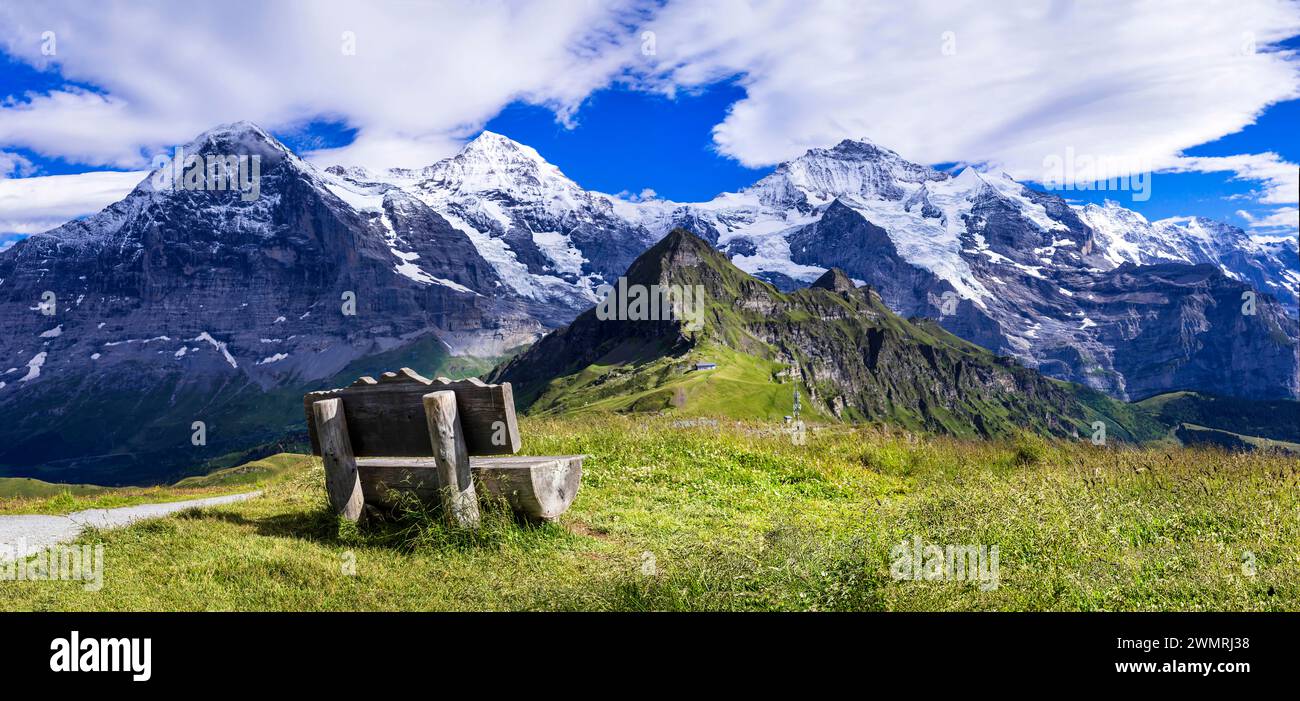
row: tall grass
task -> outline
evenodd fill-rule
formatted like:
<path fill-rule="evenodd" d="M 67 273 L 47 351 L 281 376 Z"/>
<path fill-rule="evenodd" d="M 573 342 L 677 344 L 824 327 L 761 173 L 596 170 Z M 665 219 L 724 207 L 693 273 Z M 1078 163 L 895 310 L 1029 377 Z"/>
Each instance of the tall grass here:
<path fill-rule="evenodd" d="M 340 525 L 327 509 L 320 466 L 298 469 L 267 488 L 265 498 L 169 518 L 169 526 L 141 526 L 89 535 L 107 546 L 108 570 L 104 591 L 97 595 L 55 583 L 0 583 L 0 609 L 559 610 L 1300 610 L 1300 462 L 1290 455 L 1264 451 L 1246 454 L 1203 449 L 1138 449 L 1022 437 L 994 442 L 929 437 L 882 427 L 811 426 L 806 445 L 794 445 L 783 425 L 753 422 L 680 422 L 661 417 L 585 416 L 580 419 L 524 419 L 524 454 L 586 454 L 581 491 L 559 523 L 537 526 L 518 522 L 501 504 L 484 503 L 481 529 L 448 529 L 436 512 L 416 502 L 358 528 Z M 891 547 L 915 539 L 929 544 L 998 546 L 1001 554 L 998 587 L 985 590 L 969 582 L 896 580 L 891 574 Z"/>

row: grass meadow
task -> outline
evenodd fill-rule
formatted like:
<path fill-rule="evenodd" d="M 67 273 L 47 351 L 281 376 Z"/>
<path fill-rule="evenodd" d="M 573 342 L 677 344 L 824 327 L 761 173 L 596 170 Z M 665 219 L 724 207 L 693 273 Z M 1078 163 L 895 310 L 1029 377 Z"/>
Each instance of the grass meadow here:
<path fill-rule="evenodd" d="M 871 427 L 810 426 L 805 445 L 796 445 L 782 425 L 769 423 L 590 415 L 575 419 L 523 418 L 524 454 L 587 454 L 581 492 L 558 524 L 521 525 L 499 506 L 488 504 L 482 529 L 454 532 L 417 507 L 383 522 L 343 525 L 327 511 L 320 460 L 286 453 L 269 460 L 273 468 L 249 480 L 267 491 L 261 499 L 177 515 L 120 530 L 84 533 L 81 541 L 105 545 L 105 587 L 96 593 L 69 582 L 0 582 L 0 610 L 592 610 L 603 611 L 1300 610 L 1300 460 L 1281 452 L 1226 453 L 1212 449 L 1097 447 L 1085 441 L 1060 443 L 1027 437 L 997 442 L 937 438 Z M 915 543 L 999 548 L 996 587 L 967 581 L 898 579 L 893 571 L 896 545 Z M 96 497 L 57 495 L 7 501 L 3 512 L 53 510 L 47 500 Z M 226 480 L 215 478 L 182 489 L 240 491 Z"/>

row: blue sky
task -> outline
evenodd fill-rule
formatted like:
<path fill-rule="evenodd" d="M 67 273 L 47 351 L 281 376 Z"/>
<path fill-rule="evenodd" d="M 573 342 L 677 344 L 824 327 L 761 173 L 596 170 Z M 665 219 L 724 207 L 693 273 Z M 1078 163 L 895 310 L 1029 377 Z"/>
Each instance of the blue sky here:
<path fill-rule="evenodd" d="M 1300 6 L 1263 0 L 1183 4 L 1179 13 L 1114 0 L 1080 4 L 1046 1 L 991 15 L 980 2 L 937 2 L 924 11 L 901 11 L 891 3 L 702 3 L 638 0 L 564 4 L 452 3 L 436 6 L 379 3 L 364 8 L 333 2 L 232 3 L 200 11 L 180 6 L 131 6 L 133 11 L 58 1 L 0 6 L 0 179 L 0 235 L 40 230 L 80 207 L 90 213 L 122 181 L 103 174 L 146 168 L 149 158 L 219 123 L 249 118 L 319 165 L 420 166 L 448 156 L 485 127 L 527 143 L 585 188 L 695 202 L 743 187 L 806 149 L 864 136 L 919 163 L 972 163 L 1004 170 L 1023 182 L 1043 182 L 1045 158 L 1068 152 L 1140 162 L 1153 170 L 1150 200 L 1134 200 L 1128 192 L 1063 189 L 1058 194 L 1077 202 L 1114 199 L 1152 219 L 1191 214 L 1215 217 L 1268 234 L 1294 231 L 1300 114 Z M 191 51 L 160 51 L 140 35 L 187 36 Z M 57 48 L 45 45 L 45 26 L 57 37 Z M 79 174 L 86 176 L 49 182 L 41 176 Z"/>
<path fill-rule="evenodd" d="M 556 122 L 553 114 L 543 107 L 514 103 L 487 123 L 486 128 L 536 148 L 543 156 L 584 187 L 608 193 L 640 193 L 647 187 L 663 198 L 678 201 L 699 201 L 747 186 L 769 172 L 771 168 L 749 168 L 717 152 L 712 139 L 712 127 L 724 119 L 729 106 L 744 97 L 744 91 L 733 83 L 722 82 L 698 91 L 669 98 L 662 95 L 622 89 L 607 89 L 594 93 L 575 114 L 571 128 Z"/>

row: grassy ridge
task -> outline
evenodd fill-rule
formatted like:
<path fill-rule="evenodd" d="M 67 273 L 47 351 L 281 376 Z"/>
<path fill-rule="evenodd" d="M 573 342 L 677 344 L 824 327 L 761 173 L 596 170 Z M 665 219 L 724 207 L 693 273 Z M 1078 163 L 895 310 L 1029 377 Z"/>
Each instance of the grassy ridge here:
<path fill-rule="evenodd" d="M 1289 400 L 1252 400 L 1210 396 L 1192 392 L 1173 392 L 1152 397 L 1135 404 L 1138 409 L 1149 413 L 1170 426 L 1190 425 L 1215 428 L 1227 433 L 1285 443 L 1300 443 L 1300 402 Z"/>
<path fill-rule="evenodd" d="M 112 487 L 50 483 L 28 478 L 0 478 L 0 514 L 64 514 L 92 508 L 112 508 L 141 504 L 177 501 L 250 491 L 267 485 L 303 468 L 307 460 L 306 455 L 280 454 L 235 467 L 218 470 L 207 475 L 186 478 L 171 486 L 133 487 Z"/>
<path fill-rule="evenodd" d="M 538 528 L 521 527 L 490 508 L 486 527 L 474 535 L 450 533 L 426 515 L 414 514 L 393 523 L 341 529 L 326 509 L 320 467 L 289 469 L 264 498 L 84 537 L 106 545 L 107 576 L 103 592 L 89 593 L 70 583 L 0 583 L 0 608 L 106 610 L 427 610 L 431 609 L 738 610 L 1296 610 L 1300 604 L 1300 461 L 1273 452 L 1227 453 L 1215 450 L 1096 448 L 1085 441 L 1058 443 L 1031 437 L 984 442 L 834 425 L 814 426 L 806 446 L 797 446 L 772 422 L 676 423 L 662 419 L 594 414 L 574 419 L 524 418 L 525 454 L 588 453 L 581 492 L 560 523 Z M 1000 552 L 999 586 L 989 592 L 963 582 L 897 581 L 890 575 L 890 548 L 914 537 L 938 545 L 998 545 Z"/>
<path fill-rule="evenodd" d="M 776 381 L 775 376 L 786 366 L 719 345 L 705 344 L 680 357 L 658 357 L 628 366 L 613 358 L 604 359 L 570 376 L 559 378 L 549 385 L 532 406 L 534 415 L 603 412 L 630 412 L 649 413 L 667 411 L 684 417 L 721 415 L 743 420 L 777 420 L 792 413 L 795 383 Z M 803 388 L 802 414 L 807 418 L 828 419 L 826 415 L 808 401 L 807 391 Z M 716 362 L 718 369 L 698 371 L 693 369 L 696 362 Z"/>

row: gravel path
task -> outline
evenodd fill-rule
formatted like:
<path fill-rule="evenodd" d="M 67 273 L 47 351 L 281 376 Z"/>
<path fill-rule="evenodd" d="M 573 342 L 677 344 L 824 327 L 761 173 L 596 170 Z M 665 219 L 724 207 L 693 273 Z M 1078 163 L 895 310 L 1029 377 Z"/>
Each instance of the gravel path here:
<path fill-rule="evenodd" d="M 228 504 L 260 496 L 261 490 L 241 494 L 154 504 L 146 504 L 108 509 L 89 509 L 65 515 L 0 515 L 0 562 L 20 556 L 25 557 L 36 554 L 53 545 L 75 539 L 86 526 L 104 529 L 123 527 L 142 520 L 160 517 L 188 509 Z"/>

